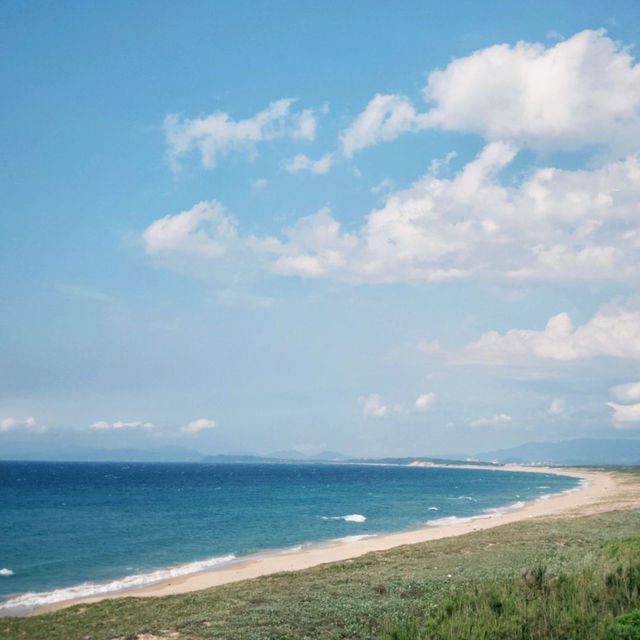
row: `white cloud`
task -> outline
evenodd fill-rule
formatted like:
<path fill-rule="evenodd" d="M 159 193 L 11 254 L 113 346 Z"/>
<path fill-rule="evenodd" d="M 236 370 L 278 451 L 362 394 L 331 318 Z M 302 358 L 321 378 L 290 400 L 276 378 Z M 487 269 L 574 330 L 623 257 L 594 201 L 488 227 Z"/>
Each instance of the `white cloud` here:
<path fill-rule="evenodd" d="M 317 121 L 312 109 L 306 109 L 300 113 L 292 115 L 293 126 L 290 132 L 291 137 L 295 139 L 302 139 L 311 141 L 315 139 Z"/>
<path fill-rule="evenodd" d="M 0 432 L 7 432 L 20 429 L 24 429 L 33 432 L 42 433 L 46 431 L 47 427 L 43 425 L 39 425 L 34 417 L 28 417 L 23 420 L 19 420 L 12 417 L 7 417 L 0 420 Z"/>
<path fill-rule="evenodd" d="M 98 421 L 89 425 L 89 428 L 99 430 L 111 429 L 111 424 L 105 421 Z"/>
<path fill-rule="evenodd" d="M 359 399 L 362 406 L 362 412 L 365 417 L 377 417 L 375 418 L 383 417 L 389 413 L 390 409 L 389 405 L 383 405 L 380 395 L 376 394 L 373 394 Z"/>
<path fill-rule="evenodd" d="M 89 428 L 97 430 L 102 430 L 134 429 L 138 428 L 149 429 L 154 428 L 154 424 L 150 422 L 134 421 L 129 422 L 119 421 L 112 423 L 105 421 L 97 421 L 88 426 Z"/>
<path fill-rule="evenodd" d="M 226 112 L 216 112 L 202 118 L 186 119 L 181 120 L 175 113 L 167 115 L 163 124 L 170 159 L 174 168 L 179 170 L 179 159 L 196 148 L 200 152 L 203 166 L 212 169 L 216 167 L 218 156 L 233 151 L 244 152 L 255 156 L 257 143 L 285 137 L 310 140 L 315 138 L 316 119 L 311 110 L 305 110 L 299 113 L 292 113 L 291 108 L 295 100 L 291 99 L 282 99 L 271 103 L 266 109 L 247 119 L 235 121 Z"/>
<path fill-rule="evenodd" d="M 500 413 L 495 415 L 491 417 L 481 417 L 471 422 L 471 426 L 482 426 L 502 424 L 508 423 L 512 421 L 512 417 L 509 415 L 504 413 Z"/>
<path fill-rule="evenodd" d="M 370 213 L 361 229 L 344 234 L 328 208 L 301 219 L 285 233 L 286 241 L 270 237 L 255 246 L 277 255 L 272 268 L 278 273 L 358 283 L 380 283 L 418 281 L 435 282 L 468 278 L 488 278 L 560 280 L 622 280 L 640 277 L 640 159 L 636 155 L 591 171 L 570 171 L 548 168 L 537 170 L 519 186 L 501 186 L 496 174 L 512 161 L 516 153 L 513 146 L 498 142 L 487 145 L 479 155 L 451 179 L 443 179 L 429 173 L 408 189 L 390 195 L 383 207 Z"/>
<path fill-rule="evenodd" d="M 210 257 L 218 257 L 224 254 L 228 244 L 236 238 L 236 220 L 231 216 L 226 214 L 223 206 L 215 200 L 199 202 L 189 210 L 173 215 L 167 215 L 153 222 L 142 234 L 147 252 L 153 254 L 164 252 L 195 254 Z"/>
<path fill-rule="evenodd" d="M 640 382 L 635 382 L 615 386 L 611 390 L 616 399 L 621 403 L 628 404 L 640 402 Z"/>
<path fill-rule="evenodd" d="M 434 404 L 436 400 L 436 395 L 433 391 L 428 393 L 419 395 L 414 404 L 415 410 L 420 411 L 425 411 L 431 408 Z"/>
<path fill-rule="evenodd" d="M 565 403 L 563 399 L 559 398 L 552 399 L 552 401 L 548 410 L 549 413 L 553 415 L 560 415 L 564 413 L 565 409 Z"/>
<path fill-rule="evenodd" d="M 358 115 L 352 124 L 340 134 L 340 140 L 345 156 L 350 157 L 356 152 L 380 142 L 393 140 L 403 133 L 410 131 L 418 131 L 431 125 L 431 117 L 425 114 L 418 114 L 410 100 L 404 96 L 376 94 L 362 113 Z"/>
<path fill-rule="evenodd" d="M 533 357 L 561 361 L 569 361 L 604 356 L 632 359 L 640 359 L 640 312 L 623 310 L 614 305 L 603 307 L 589 322 L 575 328 L 568 313 L 561 313 L 549 319 L 544 330 L 523 330 L 513 329 L 502 335 L 494 331 L 483 334 L 477 342 L 470 345 L 466 350 L 471 359 L 489 364 L 503 364 L 511 362 L 525 362 Z"/>
<path fill-rule="evenodd" d="M 333 160 L 333 154 L 329 153 L 316 160 L 312 160 L 303 154 L 298 154 L 285 165 L 285 168 L 288 172 L 293 173 L 303 171 L 308 171 L 314 174 L 326 174 L 331 167 Z"/>
<path fill-rule="evenodd" d="M 268 180 L 265 178 L 260 178 L 255 180 L 254 180 L 252 184 L 253 189 L 257 190 L 265 188 L 268 184 Z"/>
<path fill-rule="evenodd" d="M 546 46 L 539 43 L 520 42 L 513 46 L 500 44 L 477 51 L 469 56 L 453 60 L 445 69 L 430 73 L 427 86 L 423 90 L 423 99 L 436 106 L 420 114 L 406 96 L 377 94 L 339 138 L 346 156 L 383 141 L 393 140 L 403 133 L 437 127 L 449 130 L 478 133 L 487 141 L 508 141 L 538 149 L 572 149 L 599 144 L 626 153 L 636 149 L 640 140 L 640 65 L 635 64 L 629 48 L 607 37 L 604 30 L 585 30 L 565 40 Z M 548 38 L 558 38 L 559 34 L 550 31 Z"/>
<path fill-rule="evenodd" d="M 180 431 L 187 434 L 193 434 L 198 433 L 204 430 L 209 429 L 216 427 L 216 421 L 204 418 L 201 418 L 190 422 L 186 425 L 181 428 Z"/>
<path fill-rule="evenodd" d="M 256 243 L 256 249 L 266 252 L 280 254 L 273 266 L 274 270 L 279 273 L 307 277 L 322 277 L 330 271 L 338 270 L 342 267 L 347 267 L 347 255 L 351 249 L 356 247 L 358 243 L 357 236 L 340 234 L 340 225 L 332 218 L 329 209 L 325 208 L 310 216 L 300 218 L 292 228 L 285 231 L 290 241 L 284 243 L 275 238 L 265 238 Z"/>
<path fill-rule="evenodd" d="M 417 397 L 411 408 L 402 403 L 393 403 L 385 404 L 379 394 L 372 394 L 368 396 L 359 398 L 358 401 L 362 408 L 362 412 L 365 417 L 371 417 L 380 418 L 394 414 L 407 415 L 413 412 L 420 412 L 430 410 L 435 403 L 436 399 L 436 394 L 430 391 L 429 393 L 421 394 Z"/>
<path fill-rule="evenodd" d="M 394 185 L 394 181 L 389 178 L 385 178 L 371 188 L 371 193 L 377 194 L 383 192 L 387 192 L 391 190 Z"/>
<path fill-rule="evenodd" d="M 607 37 L 604 30 L 594 31 L 586 30 L 551 46 L 521 42 L 513 46 L 502 44 L 477 51 L 470 56 L 454 60 L 443 70 L 431 73 L 424 94 L 425 100 L 436 104 L 428 113 L 429 121 L 447 130 L 476 132 L 488 140 L 511 141 L 534 148 L 573 149 L 589 144 L 620 146 L 627 150 L 636 149 L 640 136 L 640 65 L 635 64 L 629 49 Z"/>
<path fill-rule="evenodd" d="M 612 418 L 614 426 L 618 428 L 633 428 L 634 424 L 640 424 L 640 403 L 625 405 L 618 404 L 613 402 L 608 402 L 606 405 L 614 409 L 614 414 Z"/>
<path fill-rule="evenodd" d="M 11 417 L 7 417 L 0 421 L 0 432 L 6 432 L 14 429 L 20 424 L 17 420 Z"/>
<path fill-rule="evenodd" d="M 621 404 L 614 402 L 608 402 L 607 405 L 615 410 L 612 419 L 614 427 L 619 428 L 633 428 L 636 424 L 640 425 L 640 382 L 634 382 L 615 386 L 611 388 L 611 392 Z"/>

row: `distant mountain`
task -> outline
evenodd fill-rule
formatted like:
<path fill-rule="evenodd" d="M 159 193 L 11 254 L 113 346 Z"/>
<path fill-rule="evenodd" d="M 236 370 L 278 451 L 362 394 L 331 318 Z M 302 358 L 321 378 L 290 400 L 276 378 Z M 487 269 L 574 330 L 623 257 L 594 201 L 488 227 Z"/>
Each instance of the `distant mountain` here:
<path fill-rule="evenodd" d="M 517 463 L 539 463 L 563 465 L 640 465 L 640 440 L 628 439 L 607 439 L 583 438 L 552 443 L 548 442 L 528 443 L 516 447 L 479 453 L 472 456 L 477 459 L 491 461 L 495 460 L 502 463 L 512 462 Z"/>
<path fill-rule="evenodd" d="M 272 452 L 263 456 L 258 454 L 257 457 L 271 458 L 273 459 L 298 460 L 306 458 L 305 454 L 301 453 L 300 451 L 294 450 L 281 450 Z"/>
<path fill-rule="evenodd" d="M 349 460 L 348 456 L 334 452 L 325 452 L 311 456 L 306 455 L 294 450 L 288 450 L 274 452 L 266 456 L 262 456 L 255 454 L 221 454 L 205 456 L 202 461 L 208 463 L 263 463 L 304 462 L 327 462 Z"/>
<path fill-rule="evenodd" d="M 350 457 L 341 453 L 332 451 L 323 451 L 323 452 L 311 455 L 304 454 L 296 450 L 284 450 L 270 453 L 265 457 L 288 460 L 307 460 L 330 461 L 345 460 L 350 459 Z"/>
<path fill-rule="evenodd" d="M 294 462 L 294 460 L 254 455 L 232 454 L 217 454 L 215 455 L 209 455 L 201 458 L 201 462 L 208 463 L 225 463 L 223 464 L 240 463 L 246 464 L 255 463 L 271 463 Z"/>

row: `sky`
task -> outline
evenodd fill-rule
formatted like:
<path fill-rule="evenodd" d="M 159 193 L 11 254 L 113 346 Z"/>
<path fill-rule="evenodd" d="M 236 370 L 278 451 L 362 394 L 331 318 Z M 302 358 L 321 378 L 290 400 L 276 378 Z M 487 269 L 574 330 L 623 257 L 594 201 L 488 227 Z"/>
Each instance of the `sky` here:
<path fill-rule="evenodd" d="M 533 442 L 585 437 L 638 438 L 640 423 L 640 6 L 637 0 L 418 2 L 162 2 L 6 2 L 0 3 L 0 138 L 0 457 L 45 457 L 79 448 L 143 448 L 184 447 L 208 454 L 294 449 L 310 455 L 325 450 L 370 456 L 469 453 Z"/>

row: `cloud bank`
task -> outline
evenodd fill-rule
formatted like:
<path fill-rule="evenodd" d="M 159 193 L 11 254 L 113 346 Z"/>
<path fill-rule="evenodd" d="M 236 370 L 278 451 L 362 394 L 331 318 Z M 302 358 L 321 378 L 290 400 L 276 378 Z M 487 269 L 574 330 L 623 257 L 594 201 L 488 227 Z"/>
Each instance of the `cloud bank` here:
<path fill-rule="evenodd" d="M 201 418 L 190 422 L 182 427 L 180 431 L 186 434 L 195 434 L 200 432 L 204 430 L 211 429 L 216 427 L 216 421 L 204 418 Z"/>
<path fill-rule="evenodd" d="M 7 417 L 0 420 L 0 433 L 18 430 L 25 430 L 40 433 L 44 432 L 48 429 L 44 425 L 40 425 L 33 417 L 29 417 L 23 420 L 16 419 L 12 417 Z"/>
<path fill-rule="evenodd" d="M 586 324 L 575 327 L 568 313 L 561 313 L 549 319 L 544 330 L 527 330 L 513 329 L 502 335 L 494 331 L 483 334 L 478 341 L 468 346 L 466 352 L 471 360 L 489 364 L 498 364 L 521 363 L 534 358 L 562 361 L 582 360 L 600 356 L 606 356 L 629 359 L 640 359 L 640 312 L 621 309 L 614 305 L 608 305 L 602 309 Z"/>
<path fill-rule="evenodd" d="M 254 260 L 270 259 L 270 269 L 278 274 L 354 283 L 435 282 L 465 279 L 541 280 L 554 281 L 622 281 L 640 278 L 640 156 L 634 156 L 607 164 L 599 169 L 572 171 L 549 168 L 539 169 L 518 186 L 503 186 L 497 174 L 512 162 L 517 152 L 509 143 L 489 143 L 479 155 L 449 180 L 429 173 L 408 188 L 390 195 L 382 208 L 372 211 L 360 229 L 344 233 L 328 207 L 301 218 L 278 237 L 240 236 L 237 221 L 215 200 L 201 202 L 186 211 L 154 220 L 142 235 L 147 252 L 221 258 L 233 244 L 253 252 Z"/>
<path fill-rule="evenodd" d="M 129 422 L 117 421 L 112 423 L 102 420 L 93 423 L 89 425 L 89 429 L 100 430 L 109 430 L 132 429 L 154 429 L 154 424 L 150 422 L 134 421 Z"/>

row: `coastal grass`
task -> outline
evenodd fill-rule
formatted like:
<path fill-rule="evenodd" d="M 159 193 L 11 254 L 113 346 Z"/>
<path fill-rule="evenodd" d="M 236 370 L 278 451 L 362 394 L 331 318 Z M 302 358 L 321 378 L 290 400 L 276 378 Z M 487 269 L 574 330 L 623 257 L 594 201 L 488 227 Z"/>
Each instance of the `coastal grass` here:
<path fill-rule="evenodd" d="M 27 638 L 54 640 L 150 640 L 154 638 L 254 640 L 297 639 L 354 639 L 423 640 L 442 638 L 635 638 L 639 619 L 640 544 L 640 509 L 581 517 L 520 522 L 457 537 L 401 547 L 298 572 L 283 573 L 181 595 L 145 599 L 129 597 L 73 607 L 30 618 L 0 618 L 0 639 Z"/>
<path fill-rule="evenodd" d="M 544 564 L 539 564 L 516 578 L 488 581 L 464 590 L 459 589 L 432 608 L 431 614 L 421 619 L 407 619 L 388 626 L 384 633 L 388 640 L 434 640 L 454 638 L 495 639 L 528 638 L 589 639 L 640 638 L 640 584 L 640 537 L 637 536 L 605 545 L 598 564 L 572 574 L 564 572 L 552 574 Z"/>

